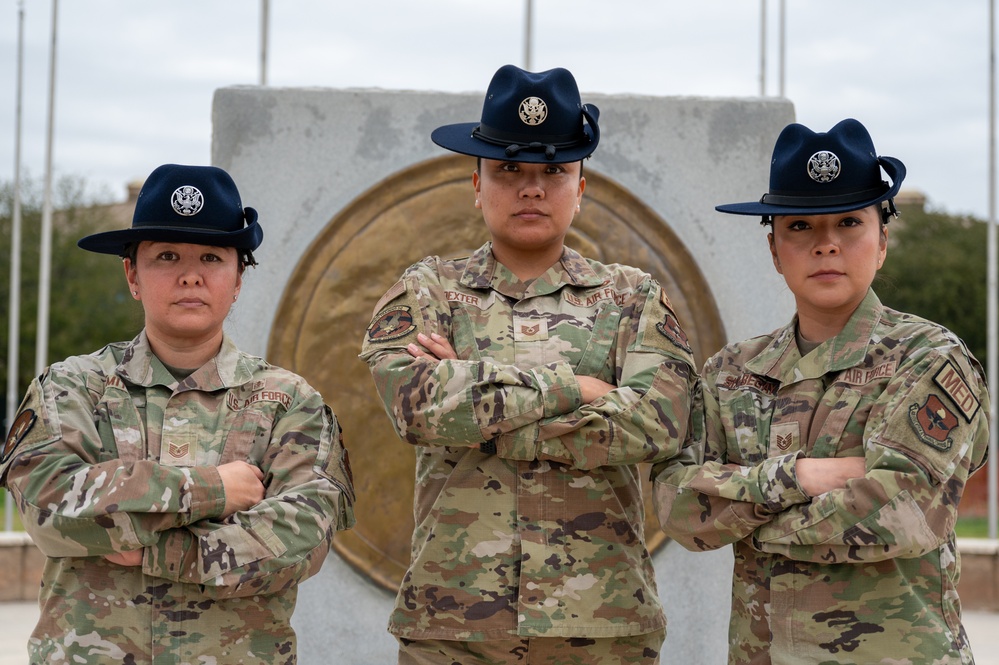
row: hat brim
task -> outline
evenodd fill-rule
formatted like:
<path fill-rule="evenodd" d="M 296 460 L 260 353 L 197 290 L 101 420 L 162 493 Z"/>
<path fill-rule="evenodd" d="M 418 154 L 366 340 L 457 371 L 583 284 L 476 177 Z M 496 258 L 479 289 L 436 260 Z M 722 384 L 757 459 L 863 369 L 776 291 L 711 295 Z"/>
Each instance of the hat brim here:
<path fill-rule="evenodd" d="M 237 249 L 253 251 L 262 243 L 263 230 L 257 222 L 257 211 L 248 207 L 243 210 L 249 223 L 245 228 L 232 232 L 222 232 L 179 227 L 150 225 L 99 233 L 84 237 L 77 242 L 78 247 L 92 252 L 124 256 L 126 247 L 130 244 L 143 241 L 186 243 L 220 247 L 233 247 Z"/>
<path fill-rule="evenodd" d="M 567 148 L 558 148 L 554 158 L 548 160 L 543 151 L 521 150 L 513 157 L 507 154 L 505 146 L 488 143 L 472 136 L 473 130 L 480 126 L 478 122 L 444 125 L 431 132 L 431 140 L 440 147 L 458 153 L 493 160 L 518 162 L 559 164 L 580 161 L 594 152 L 598 142 L 590 125 L 584 125 L 583 130 L 589 140 L 586 144 Z"/>
<path fill-rule="evenodd" d="M 762 216 L 787 215 L 810 215 L 829 214 L 859 210 L 894 197 L 898 193 L 907 170 L 901 161 L 893 157 L 879 156 L 878 161 L 891 180 L 891 185 L 886 187 L 884 191 L 877 196 L 860 200 L 834 204 L 804 205 L 777 205 L 756 201 L 719 205 L 714 208 L 720 212 L 732 214 Z"/>

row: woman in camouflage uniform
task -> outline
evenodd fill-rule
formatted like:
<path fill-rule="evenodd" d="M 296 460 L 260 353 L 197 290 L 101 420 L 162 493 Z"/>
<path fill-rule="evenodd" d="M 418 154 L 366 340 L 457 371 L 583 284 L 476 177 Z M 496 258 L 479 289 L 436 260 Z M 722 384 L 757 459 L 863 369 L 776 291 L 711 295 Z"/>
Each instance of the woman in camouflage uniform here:
<path fill-rule="evenodd" d="M 377 305 L 362 348 L 392 423 L 403 440 L 415 446 L 417 473 L 412 561 L 402 583 L 388 628 L 400 641 L 399 663 L 658 663 L 665 622 L 645 541 L 639 462 L 664 460 L 679 452 L 689 420 L 689 396 L 696 379 L 690 350 L 659 283 L 637 268 L 588 260 L 562 244 L 586 188 L 581 163 L 598 145 L 597 108 L 581 104 L 574 78 L 564 68 L 533 74 L 508 65 L 497 72 L 488 88 L 481 121 L 437 128 L 431 138 L 444 148 L 481 158 L 471 181 L 491 240 L 466 258 L 429 257 L 408 269 Z"/>
<path fill-rule="evenodd" d="M 955 334 L 930 321 L 884 307 L 870 286 L 887 253 L 887 222 L 896 212 L 892 201 L 906 173 L 903 163 L 891 157 L 878 157 L 866 128 L 849 118 L 823 134 L 794 123 L 783 130 L 775 145 L 768 192 L 760 201 L 719 206 L 721 212 L 764 216 L 773 263 L 795 298 L 798 313 L 787 326 L 772 333 L 727 346 L 706 362 L 703 373 L 703 418 L 680 459 L 657 470 L 655 504 L 665 532 L 691 550 L 709 550 L 733 543 L 735 556 L 729 663 L 973 663 L 956 592 L 960 563 L 953 529 L 966 479 L 985 462 L 989 404 L 982 368 Z M 882 181 L 881 167 L 893 183 Z"/>
<path fill-rule="evenodd" d="M 78 243 L 86 250 L 123 255 L 125 275 L 134 298 L 144 306 L 145 328 L 133 341 L 108 345 L 96 353 L 55 363 L 31 385 L 0 454 L 0 474 L 20 510 L 26 530 L 47 558 L 40 595 L 40 619 L 27 645 L 32 663 L 295 663 L 296 641 L 290 622 L 299 582 L 320 570 L 334 531 L 352 526 L 353 488 L 337 422 L 319 394 L 298 376 L 239 351 L 223 331 L 223 322 L 239 293 L 243 271 L 263 237 L 253 208 L 243 208 L 230 175 L 214 167 L 163 165 L 152 172 L 139 194 L 131 228 L 88 236 Z"/>

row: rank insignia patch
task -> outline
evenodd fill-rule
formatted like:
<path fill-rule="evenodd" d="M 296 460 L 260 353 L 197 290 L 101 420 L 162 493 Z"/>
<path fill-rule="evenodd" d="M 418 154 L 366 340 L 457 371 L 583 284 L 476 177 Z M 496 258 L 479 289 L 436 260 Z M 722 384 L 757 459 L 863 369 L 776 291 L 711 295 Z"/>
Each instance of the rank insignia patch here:
<path fill-rule="evenodd" d="M 0 463 L 6 462 L 10 457 L 13 452 L 35 424 L 37 417 L 35 413 L 32 409 L 25 409 L 18 414 L 13 423 L 0 453 Z"/>
<path fill-rule="evenodd" d="M 910 423 L 917 436 L 925 443 L 939 450 L 946 451 L 950 449 L 953 444 L 950 434 L 959 424 L 956 415 L 950 411 L 940 398 L 934 394 L 929 394 L 922 405 L 912 404 L 909 409 Z"/>
<path fill-rule="evenodd" d="M 667 312 L 665 320 L 656 324 L 657 330 L 672 343 L 679 348 L 689 353 L 692 352 L 688 339 L 675 317 L 671 312 Z"/>
<path fill-rule="evenodd" d="M 384 342 L 402 337 L 414 331 L 415 329 L 411 312 L 409 306 L 395 306 L 380 313 L 367 328 L 368 339 L 373 342 Z"/>
<path fill-rule="evenodd" d="M 773 424 L 770 433 L 771 439 L 770 450 L 775 454 L 780 454 L 787 451 L 792 448 L 796 450 L 801 446 L 798 444 L 800 429 L 798 421 L 789 421 L 791 422 L 777 423 Z M 778 453 L 774 451 L 774 447 L 781 452 Z"/>

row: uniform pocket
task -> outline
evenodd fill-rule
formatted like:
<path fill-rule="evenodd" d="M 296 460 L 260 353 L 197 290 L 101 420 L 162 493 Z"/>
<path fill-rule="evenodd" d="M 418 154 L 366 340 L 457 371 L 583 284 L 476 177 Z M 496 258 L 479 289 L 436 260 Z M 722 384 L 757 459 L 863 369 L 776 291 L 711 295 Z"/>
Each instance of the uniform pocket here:
<path fill-rule="evenodd" d="M 621 315 L 620 308 L 608 305 L 602 308 L 597 314 L 586 346 L 574 370 L 574 374 L 595 377 L 616 384 L 614 354 L 617 333 Z"/>
<path fill-rule="evenodd" d="M 863 433 L 867 418 L 866 413 L 858 415 L 857 410 L 861 400 L 861 393 L 845 386 L 839 386 L 827 391 L 817 405 L 812 418 L 810 439 L 807 453 L 809 457 L 820 458 L 863 456 Z"/>
<path fill-rule="evenodd" d="M 250 520 L 250 528 L 246 529 L 242 524 L 230 524 L 201 535 L 199 541 L 201 556 L 199 575 L 201 582 L 226 575 L 263 559 L 282 555 L 287 549 L 263 518 L 252 516 Z"/>

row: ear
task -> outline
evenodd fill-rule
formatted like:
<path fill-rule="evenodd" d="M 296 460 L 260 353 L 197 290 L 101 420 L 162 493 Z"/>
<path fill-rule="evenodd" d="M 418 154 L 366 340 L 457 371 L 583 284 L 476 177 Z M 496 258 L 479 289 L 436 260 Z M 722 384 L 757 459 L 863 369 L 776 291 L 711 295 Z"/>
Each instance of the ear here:
<path fill-rule="evenodd" d="M 123 267 L 127 284 L 130 292 L 135 300 L 140 300 L 139 287 L 137 280 L 137 272 L 133 261 L 129 258 L 123 258 Z"/>
<path fill-rule="evenodd" d="M 877 266 L 880 270 L 886 258 L 888 242 L 888 236 L 889 230 L 887 225 L 882 225 L 880 229 L 879 253 Z"/>
<path fill-rule="evenodd" d="M 774 239 L 774 235 L 771 231 L 767 236 L 770 251 L 772 256 L 772 260 L 777 273 L 783 275 L 783 274 L 779 258 L 777 252 Z"/>
<path fill-rule="evenodd" d="M 475 194 L 475 204 L 474 204 L 476 208 L 481 208 L 481 204 L 479 199 L 480 193 L 481 180 L 477 170 L 472 172 L 472 181 L 473 187 Z"/>
<path fill-rule="evenodd" d="M 577 207 L 581 202 L 581 200 L 586 187 L 586 182 L 585 177 L 580 177 L 579 181 L 579 185 L 577 195 Z"/>

